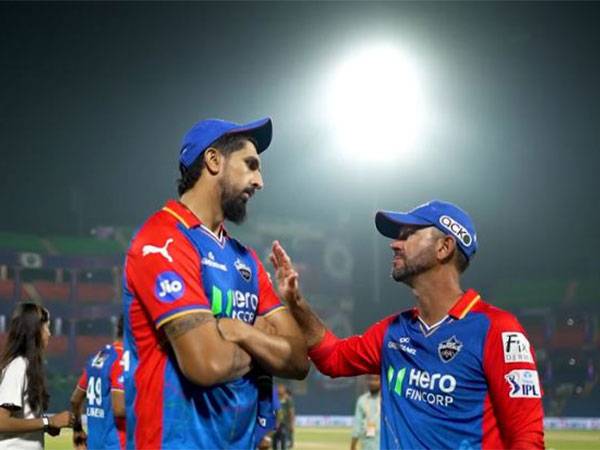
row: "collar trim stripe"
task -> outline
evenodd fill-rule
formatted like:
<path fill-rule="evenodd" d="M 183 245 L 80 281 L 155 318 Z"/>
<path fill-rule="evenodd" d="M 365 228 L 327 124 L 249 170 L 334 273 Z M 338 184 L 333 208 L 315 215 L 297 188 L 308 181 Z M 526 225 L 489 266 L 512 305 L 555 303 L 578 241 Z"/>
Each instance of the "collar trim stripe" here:
<path fill-rule="evenodd" d="M 179 221 L 187 228 L 189 229 L 190 227 L 189 225 L 181 216 L 171 209 L 165 206 L 165 207 L 162 208 L 162 210 L 170 214 L 176 218 Z"/>
<path fill-rule="evenodd" d="M 468 305 L 459 317 L 459 319 L 463 319 L 469 312 L 480 299 L 480 295 L 477 295 Z"/>

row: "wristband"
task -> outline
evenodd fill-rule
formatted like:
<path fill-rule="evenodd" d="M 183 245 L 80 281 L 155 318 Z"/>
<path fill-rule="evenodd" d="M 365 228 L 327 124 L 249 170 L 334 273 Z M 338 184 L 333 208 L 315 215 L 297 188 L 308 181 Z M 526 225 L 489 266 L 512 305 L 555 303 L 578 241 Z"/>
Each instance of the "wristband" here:
<path fill-rule="evenodd" d="M 43 429 L 45 432 L 48 431 L 49 427 L 49 418 L 45 415 L 44 414 L 41 418 L 43 423 Z"/>

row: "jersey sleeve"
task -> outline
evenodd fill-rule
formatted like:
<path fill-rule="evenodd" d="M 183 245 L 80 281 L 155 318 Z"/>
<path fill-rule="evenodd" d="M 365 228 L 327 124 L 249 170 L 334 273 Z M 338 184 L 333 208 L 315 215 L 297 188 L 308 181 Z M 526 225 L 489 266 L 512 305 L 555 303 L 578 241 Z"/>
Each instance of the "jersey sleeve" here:
<path fill-rule="evenodd" d="M 77 384 L 77 388 L 81 390 L 86 391 L 87 389 L 88 376 L 87 375 L 87 370 L 84 368 L 80 377 Z"/>
<path fill-rule="evenodd" d="M 26 360 L 22 357 L 17 357 L 10 362 L 6 367 L 0 383 L 0 406 L 9 406 L 21 409 L 23 408 L 23 394 L 25 382 L 26 368 Z"/>
<path fill-rule="evenodd" d="M 257 264 L 258 272 L 258 289 L 259 301 L 257 313 L 258 315 L 263 316 L 270 314 L 280 308 L 285 307 L 280 300 L 276 293 L 268 273 L 254 250 L 251 250 L 252 255 Z"/>
<path fill-rule="evenodd" d="M 124 391 L 123 363 L 122 359 L 123 355 L 122 349 L 116 349 L 117 356 L 113 362 L 110 372 L 111 391 Z"/>
<path fill-rule="evenodd" d="M 367 374 L 379 374 L 381 369 L 381 349 L 385 333 L 389 325 L 395 316 L 391 316 L 374 324 L 363 334 L 341 339 L 328 330 L 321 342 L 309 350 L 309 356 L 320 372 L 331 377 L 352 376 Z"/>
<path fill-rule="evenodd" d="M 169 321 L 185 314 L 196 312 L 210 312 L 210 303 L 203 289 L 201 274 L 200 256 L 197 250 L 183 233 L 175 227 L 160 226 L 141 230 L 128 252 L 125 271 L 127 287 L 145 307 L 151 316 L 157 329 Z"/>
<path fill-rule="evenodd" d="M 484 347 L 484 369 L 489 389 L 490 400 L 505 444 L 510 449 L 544 449 L 542 395 L 540 382 L 535 362 L 535 356 L 524 330 L 514 316 L 505 313 L 493 319 Z"/>

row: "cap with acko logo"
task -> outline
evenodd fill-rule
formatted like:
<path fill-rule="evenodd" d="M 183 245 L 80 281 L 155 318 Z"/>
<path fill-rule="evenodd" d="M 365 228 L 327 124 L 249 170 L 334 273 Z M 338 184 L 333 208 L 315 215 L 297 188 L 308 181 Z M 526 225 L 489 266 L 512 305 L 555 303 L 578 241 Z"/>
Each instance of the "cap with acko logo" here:
<path fill-rule="evenodd" d="M 437 200 L 433 200 L 406 212 L 378 211 L 375 218 L 376 226 L 381 234 L 392 239 L 397 239 L 401 228 L 406 225 L 427 226 L 434 226 L 446 234 L 454 237 L 460 249 L 469 260 L 474 255 L 477 249 L 477 239 L 474 225 L 468 214 L 456 205 L 448 202 Z"/>
<path fill-rule="evenodd" d="M 240 124 L 218 119 L 208 119 L 200 121 L 193 126 L 184 137 L 180 152 L 179 161 L 183 166 L 188 167 L 212 144 L 217 140 L 226 135 L 237 134 L 245 134 L 251 137 L 255 140 L 257 147 L 257 152 L 260 153 L 268 147 L 272 138 L 272 123 L 271 118 L 267 117 L 245 124 Z"/>

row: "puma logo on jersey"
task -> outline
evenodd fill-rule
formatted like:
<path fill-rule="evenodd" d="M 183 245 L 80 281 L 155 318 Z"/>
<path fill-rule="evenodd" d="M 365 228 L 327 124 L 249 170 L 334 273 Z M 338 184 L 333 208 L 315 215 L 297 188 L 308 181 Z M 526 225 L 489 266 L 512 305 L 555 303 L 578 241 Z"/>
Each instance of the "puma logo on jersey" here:
<path fill-rule="evenodd" d="M 172 263 L 173 259 L 168 252 L 168 246 L 173 242 L 173 238 L 169 238 L 162 247 L 158 247 L 153 245 L 144 245 L 142 249 L 142 255 L 145 256 L 152 254 L 159 254 Z"/>

